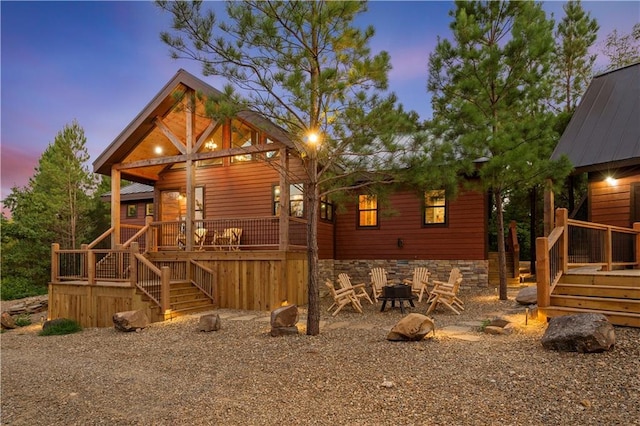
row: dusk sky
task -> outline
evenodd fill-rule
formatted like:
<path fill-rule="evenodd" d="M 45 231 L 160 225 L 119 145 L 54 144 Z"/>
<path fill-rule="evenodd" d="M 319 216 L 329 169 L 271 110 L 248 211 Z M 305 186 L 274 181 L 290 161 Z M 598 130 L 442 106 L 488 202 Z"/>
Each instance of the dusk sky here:
<path fill-rule="evenodd" d="M 76 119 L 85 132 L 91 163 L 112 142 L 181 67 L 216 87 L 221 88 L 223 81 L 211 77 L 203 78 L 198 65 L 192 62 L 172 60 L 165 45 L 159 40 L 159 33 L 170 27 L 170 17 L 150 2 L 12 2 L 2 0 L 0 4 L 1 30 L 1 113 L 0 120 L 1 188 L 0 199 L 5 199 L 13 186 L 26 186 L 42 153 L 64 126 Z M 369 11 L 359 17 L 358 24 L 375 26 L 376 33 L 371 46 L 374 53 L 384 49 L 390 53 L 393 67 L 390 77 L 390 90 L 396 93 L 405 109 L 417 111 L 424 120 L 431 117 L 430 99 L 426 91 L 428 56 L 435 45 L 437 36 L 449 39 L 450 2 L 417 2 L 369 2 Z M 635 23 L 640 22 L 640 1 L 592 2 L 587 1 L 582 4 L 600 23 L 599 42 L 615 28 L 620 33 L 629 33 Z M 545 2 L 545 10 L 555 15 L 556 22 L 563 17 L 562 2 Z M 224 3 L 209 2 L 216 10 L 224 11 Z"/>

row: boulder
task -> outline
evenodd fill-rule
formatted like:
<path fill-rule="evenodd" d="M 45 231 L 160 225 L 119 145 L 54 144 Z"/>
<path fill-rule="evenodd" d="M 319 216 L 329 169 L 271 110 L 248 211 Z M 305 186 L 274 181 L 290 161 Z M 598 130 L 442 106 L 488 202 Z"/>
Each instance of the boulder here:
<path fill-rule="evenodd" d="M 279 307 L 271 312 L 271 328 L 284 327 L 291 327 L 295 326 L 299 319 L 299 315 L 297 305 L 293 304 Z"/>
<path fill-rule="evenodd" d="M 292 326 L 288 327 L 273 327 L 270 332 L 271 336 L 275 337 L 287 335 L 297 335 L 298 333 L 298 328 L 295 326 Z"/>
<path fill-rule="evenodd" d="M 294 303 L 293 305 L 287 305 L 279 307 L 271 312 L 271 330 L 270 334 L 274 337 L 286 335 L 294 335 L 299 333 L 296 324 L 299 318 L 298 307 Z"/>
<path fill-rule="evenodd" d="M 116 329 L 120 331 L 128 332 L 133 331 L 147 327 L 149 324 L 149 320 L 146 314 L 141 310 L 136 310 L 132 311 L 126 311 L 117 313 L 113 315 L 113 322 Z"/>
<path fill-rule="evenodd" d="M 613 326 L 604 315 L 592 313 L 582 313 L 551 318 L 542 339 L 543 348 L 559 351 L 590 353 L 607 351 L 613 348 L 615 344 L 615 332 Z"/>
<path fill-rule="evenodd" d="M 14 320 L 11 315 L 7 312 L 3 312 L 1 315 L 0 320 L 1 328 L 4 329 L 15 329 L 17 326 Z"/>
<path fill-rule="evenodd" d="M 394 341 L 421 341 L 429 332 L 433 331 L 435 336 L 435 325 L 432 319 L 424 315 L 416 313 L 410 313 L 399 321 L 390 331 L 387 336 L 387 340 Z"/>
<path fill-rule="evenodd" d="M 199 321 L 199 325 L 198 327 L 199 331 L 207 332 L 216 331 L 220 330 L 221 326 L 221 322 L 219 314 L 208 314 L 200 317 Z"/>
<path fill-rule="evenodd" d="M 537 286 L 531 286 L 521 289 L 516 296 L 516 302 L 522 305 L 528 305 L 537 304 Z"/>

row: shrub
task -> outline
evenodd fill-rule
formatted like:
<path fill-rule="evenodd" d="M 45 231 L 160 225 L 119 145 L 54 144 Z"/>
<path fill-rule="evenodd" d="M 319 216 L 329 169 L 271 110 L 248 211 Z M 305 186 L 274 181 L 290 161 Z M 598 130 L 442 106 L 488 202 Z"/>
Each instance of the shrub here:
<path fill-rule="evenodd" d="M 25 313 L 25 314 L 18 315 L 14 321 L 15 323 L 18 327 L 22 327 L 30 325 L 32 323 L 30 315 Z"/>
<path fill-rule="evenodd" d="M 83 330 L 79 323 L 73 320 L 64 318 L 60 318 L 46 323 L 42 330 L 39 334 L 40 336 L 61 335 L 71 334 Z"/>
<path fill-rule="evenodd" d="M 0 296 L 1 300 L 14 300 L 34 296 L 47 294 L 48 289 L 46 285 L 34 284 L 31 280 L 21 277 L 12 277 L 3 277 L 0 286 Z"/>

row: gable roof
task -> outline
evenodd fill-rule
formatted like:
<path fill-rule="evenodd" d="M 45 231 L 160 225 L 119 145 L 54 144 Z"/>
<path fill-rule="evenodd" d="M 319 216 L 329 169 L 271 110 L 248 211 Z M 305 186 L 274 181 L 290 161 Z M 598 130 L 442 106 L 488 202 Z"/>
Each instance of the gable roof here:
<path fill-rule="evenodd" d="M 180 101 L 176 94 L 184 93 L 187 89 L 191 89 L 208 97 L 217 97 L 222 96 L 221 92 L 181 68 L 172 78 L 131 122 L 98 157 L 93 164 L 95 172 L 105 175 L 110 175 L 112 166 L 126 160 L 131 161 L 142 160 L 152 157 L 153 147 L 159 143 L 164 143 L 168 149 L 173 149 L 170 144 L 155 123 L 156 117 L 161 117 L 175 134 L 179 137 L 183 137 L 185 130 L 185 114 L 178 109 Z M 237 116 L 257 128 L 262 130 L 278 141 L 290 147 L 295 148 L 287 132 L 259 114 L 251 111 L 242 111 Z M 123 178 L 144 183 L 153 183 L 157 174 L 167 165 L 157 165 L 138 170 L 128 170 L 123 174 Z M 204 111 L 204 105 L 203 101 L 197 101 L 193 134 L 195 138 L 205 131 L 211 122 Z M 166 155 L 178 155 L 177 149 L 172 153 Z"/>
<path fill-rule="evenodd" d="M 635 165 L 640 165 L 640 62 L 594 77 L 558 143 L 551 158 L 556 160 L 566 153 L 577 172 L 584 172 Z"/>
<path fill-rule="evenodd" d="M 121 197 L 119 198 L 123 201 L 134 200 L 146 200 L 154 198 L 154 187 L 152 186 L 140 183 L 135 182 L 128 185 L 121 187 L 120 192 Z M 111 191 L 101 194 L 101 198 L 106 201 L 109 201 L 111 198 Z"/>

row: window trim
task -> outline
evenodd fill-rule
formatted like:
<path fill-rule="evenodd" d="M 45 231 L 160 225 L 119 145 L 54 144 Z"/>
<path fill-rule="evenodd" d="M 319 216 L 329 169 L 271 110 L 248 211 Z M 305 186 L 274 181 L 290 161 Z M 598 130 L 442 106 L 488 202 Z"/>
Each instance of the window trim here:
<path fill-rule="evenodd" d="M 138 207 L 137 203 L 133 204 L 127 204 L 126 207 L 126 217 L 129 218 L 137 218 L 137 211 Z"/>
<path fill-rule="evenodd" d="M 320 220 L 331 223 L 334 223 L 335 219 L 335 207 L 333 203 L 329 199 L 326 195 L 320 198 L 319 203 L 319 216 Z M 325 206 L 324 215 L 322 207 L 323 205 Z M 325 214 L 330 211 L 329 215 Z"/>
<path fill-rule="evenodd" d="M 306 218 L 307 210 L 305 195 L 305 185 L 302 181 L 301 183 L 290 183 L 289 196 L 289 216 L 292 217 L 302 219 Z M 278 198 L 276 201 L 276 194 L 275 190 L 281 186 L 278 184 L 273 184 L 271 193 L 272 195 L 272 214 L 275 216 L 279 216 L 280 192 L 278 194 Z M 293 215 L 294 209 L 292 209 L 292 202 L 299 202 L 302 201 L 302 215 L 298 216 L 297 215 Z M 293 200 L 291 198 L 294 193 L 290 190 L 294 187 L 302 187 L 302 200 L 297 199 Z M 299 193 L 294 195 L 300 195 Z"/>
<path fill-rule="evenodd" d="M 379 216 L 379 206 L 378 199 L 377 195 L 373 194 L 358 194 L 357 198 L 356 207 L 356 228 L 365 230 L 368 229 L 379 229 L 380 225 Z M 361 196 L 371 197 L 375 198 L 376 203 L 374 209 L 370 209 L 360 210 L 360 198 Z M 375 225 L 361 225 L 361 212 L 375 212 Z"/>
<path fill-rule="evenodd" d="M 449 208 L 449 202 L 446 191 L 445 189 L 430 189 L 422 191 L 422 217 L 421 221 L 422 223 L 422 227 L 426 227 L 430 228 L 435 227 L 448 227 L 449 219 L 448 220 Z M 426 201 L 427 192 L 442 191 L 444 192 L 444 204 L 433 205 L 428 207 Z M 427 213 L 427 209 L 435 209 L 437 208 L 443 208 L 444 212 L 443 221 L 441 222 L 427 223 L 426 219 Z"/>

